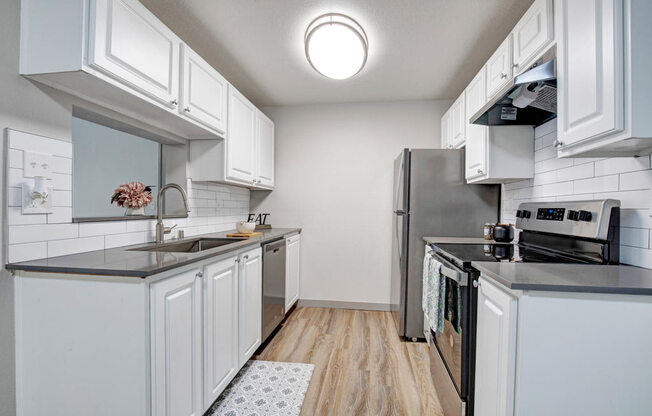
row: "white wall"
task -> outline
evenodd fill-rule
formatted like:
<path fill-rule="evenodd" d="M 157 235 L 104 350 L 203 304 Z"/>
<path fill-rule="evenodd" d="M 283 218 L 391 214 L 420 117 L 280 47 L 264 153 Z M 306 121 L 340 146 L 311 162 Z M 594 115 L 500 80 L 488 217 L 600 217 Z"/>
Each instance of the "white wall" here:
<path fill-rule="evenodd" d="M 529 201 L 589 200 L 610 198 L 621 200 L 621 237 L 620 259 L 622 263 L 652 268 L 652 218 L 650 217 L 652 204 L 652 171 L 650 167 L 650 157 L 630 158 L 570 158 L 558 159 L 552 143 L 556 138 L 556 119 L 551 121 L 535 129 L 535 175 L 533 179 L 503 185 L 502 217 L 504 221 L 514 223 L 515 213 L 519 203 Z"/>
<path fill-rule="evenodd" d="M 450 101 L 409 101 L 398 102 L 276 107 L 267 107 L 262 110 L 274 120 L 276 128 L 276 187 L 274 192 L 252 192 L 251 203 L 252 212 L 271 212 L 270 222 L 274 227 L 299 226 L 303 228 L 302 241 L 301 299 L 378 304 L 382 307 L 390 302 L 390 288 L 393 161 L 402 148 L 440 148 L 440 117 L 450 105 Z"/>

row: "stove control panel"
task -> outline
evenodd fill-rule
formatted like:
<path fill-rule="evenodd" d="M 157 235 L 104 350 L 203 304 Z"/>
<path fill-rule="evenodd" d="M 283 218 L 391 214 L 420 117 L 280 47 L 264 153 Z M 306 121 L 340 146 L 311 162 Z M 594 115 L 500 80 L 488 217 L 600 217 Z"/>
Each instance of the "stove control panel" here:
<path fill-rule="evenodd" d="M 619 215 L 620 200 L 606 199 L 608 200 L 584 201 L 540 202 L 521 203 L 516 214 L 516 228 L 526 230 L 606 240 L 610 221 L 612 215 Z"/>

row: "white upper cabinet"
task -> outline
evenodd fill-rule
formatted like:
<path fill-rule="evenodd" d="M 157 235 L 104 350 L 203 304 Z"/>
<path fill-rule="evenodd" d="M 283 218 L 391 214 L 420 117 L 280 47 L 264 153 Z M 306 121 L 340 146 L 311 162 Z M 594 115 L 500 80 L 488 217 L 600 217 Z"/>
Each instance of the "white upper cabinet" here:
<path fill-rule="evenodd" d="M 228 113 L 228 120 L 229 132 L 226 138 L 226 179 L 248 184 L 252 185 L 255 183 L 256 159 L 255 153 L 256 143 L 256 130 L 257 110 L 254 105 L 232 86 L 229 86 Z"/>
<path fill-rule="evenodd" d="M 451 131 L 451 113 L 450 109 L 441 117 L 441 149 L 448 149 L 452 148 Z"/>
<path fill-rule="evenodd" d="M 512 77 L 512 35 L 510 34 L 489 59 L 486 65 L 487 67 L 487 93 L 488 99 L 492 97 L 508 84 Z"/>
<path fill-rule="evenodd" d="M 180 113 L 216 130 L 222 134 L 226 134 L 227 122 L 228 82 L 216 70 L 207 63 L 196 53 L 186 45 L 182 45 L 182 71 L 181 100 L 179 106 Z"/>
<path fill-rule="evenodd" d="M 286 239 L 286 277 L 285 310 L 286 312 L 296 303 L 299 298 L 300 272 L 300 253 L 301 237 L 299 233 Z"/>
<path fill-rule="evenodd" d="M 469 119 L 475 112 L 479 111 L 486 102 L 486 67 L 483 67 L 467 87 L 464 93 L 465 97 L 466 114 L 465 118 L 466 126 L 466 150 L 465 154 L 466 178 L 468 180 L 482 175 L 486 173 L 487 154 L 486 153 L 488 127 L 480 125 L 469 123 Z"/>
<path fill-rule="evenodd" d="M 172 108 L 178 100 L 179 76 L 179 50 L 181 42 L 179 38 L 152 14 L 137 0 L 91 0 L 90 5 L 89 46 L 88 65 L 118 78 L 151 97 Z"/>
<path fill-rule="evenodd" d="M 652 63 L 649 41 L 652 37 L 652 2 L 646 1 L 612 0 L 556 0 L 555 5 L 555 16 L 557 49 L 558 103 L 558 140 L 556 144 L 559 156 L 592 157 L 645 155 L 652 151 L 652 99 L 652 78 L 649 73 Z"/>
<path fill-rule="evenodd" d="M 475 397 L 475 416 L 512 416 L 514 412 L 514 380 L 516 361 L 517 299 L 493 285 L 486 279 L 480 277 L 479 282 L 477 315 Z"/>
<path fill-rule="evenodd" d="M 199 269 L 195 269 L 160 281 L 151 285 L 152 363 L 152 414 L 156 416 L 200 416 L 204 413 L 201 401 L 202 387 L 202 347 L 201 286 L 198 276 Z"/>
<path fill-rule="evenodd" d="M 275 130 L 273 121 L 259 110 L 257 110 L 256 115 L 256 187 L 270 188 L 274 188 L 274 175 L 275 165 L 274 158 Z"/>
<path fill-rule="evenodd" d="M 468 122 L 465 111 L 465 97 L 463 92 L 453 104 L 449 110 L 450 114 L 450 119 L 449 123 L 450 127 L 450 143 L 453 148 L 460 148 L 464 146 L 466 141 L 466 126 Z"/>
<path fill-rule="evenodd" d="M 244 253 L 239 256 L 239 363 L 240 367 L 246 363 L 260 345 L 262 336 L 262 249 L 259 247 Z"/>
<path fill-rule="evenodd" d="M 534 61 L 554 40 L 553 7 L 553 0 L 536 0 L 519 21 L 512 31 L 513 46 L 513 65 L 514 73 L 520 73 L 527 69 Z"/>
<path fill-rule="evenodd" d="M 233 257 L 205 266 L 203 271 L 204 291 L 204 411 L 208 409 L 235 376 L 239 368 L 238 341 L 238 271 L 236 257 Z"/>

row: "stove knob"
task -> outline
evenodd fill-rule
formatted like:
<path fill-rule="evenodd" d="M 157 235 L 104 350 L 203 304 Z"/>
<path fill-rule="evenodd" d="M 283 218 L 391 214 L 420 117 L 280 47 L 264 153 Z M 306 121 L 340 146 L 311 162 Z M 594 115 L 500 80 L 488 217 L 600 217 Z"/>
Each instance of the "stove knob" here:
<path fill-rule="evenodd" d="M 528 210 L 523 210 L 523 214 L 524 218 L 530 218 L 531 216 L 531 212 Z"/>
<path fill-rule="evenodd" d="M 592 213 L 588 211 L 581 210 L 580 212 L 579 210 L 579 220 L 582 221 L 590 222 L 592 219 Z"/>
<path fill-rule="evenodd" d="M 516 215 L 517 218 L 524 218 L 524 215 L 522 210 L 517 210 Z"/>
<path fill-rule="evenodd" d="M 571 210 L 569 210 L 567 215 L 567 219 L 572 220 L 576 220 L 577 211 Z"/>

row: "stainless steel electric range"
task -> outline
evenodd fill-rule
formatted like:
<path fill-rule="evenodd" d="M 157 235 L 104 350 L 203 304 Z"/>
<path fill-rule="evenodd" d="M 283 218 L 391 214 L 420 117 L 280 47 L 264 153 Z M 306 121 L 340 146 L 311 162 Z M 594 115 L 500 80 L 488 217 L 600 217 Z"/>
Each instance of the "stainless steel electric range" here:
<path fill-rule="evenodd" d="M 439 398 L 446 416 L 473 415 L 473 405 L 476 343 L 475 339 L 477 303 L 477 280 L 480 273 L 471 266 L 472 261 L 552 263 L 601 264 L 619 264 L 619 252 L 620 202 L 615 200 L 538 203 L 521 203 L 517 212 L 516 228 L 520 230 L 518 243 L 463 244 L 437 243 L 427 245 L 425 255 L 431 256 L 442 264 L 441 275 L 449 280 L 450 288 L 460 288 L 460 325 L 453 325 L 449 320 L 445 320 L 443 333 L 435 334 L 430 328 L 424 331 L 430 346 L 431 375 L 438 391 Z"/>

